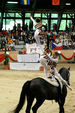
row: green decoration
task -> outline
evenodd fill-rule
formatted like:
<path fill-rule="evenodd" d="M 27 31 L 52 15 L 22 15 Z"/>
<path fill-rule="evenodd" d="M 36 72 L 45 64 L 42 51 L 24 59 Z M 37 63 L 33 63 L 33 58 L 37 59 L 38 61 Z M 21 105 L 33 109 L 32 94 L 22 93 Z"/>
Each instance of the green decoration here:
<path fill-rule="evenodd" d="M 9 57 L 7 53 L 6 52 L 7 52 L 7 48 L 5 44 L 5 55 L 4 65 L 8 65 L 9 63 Z"/>
<path fill-rule="evenodd" d="M 75 61 L 75 54 L 74 56 L 74 63 Z"/>
<path fill-rule="evenodd" d="M 61 54 L 59 52 L 59 60 L 61 60 Z"/>

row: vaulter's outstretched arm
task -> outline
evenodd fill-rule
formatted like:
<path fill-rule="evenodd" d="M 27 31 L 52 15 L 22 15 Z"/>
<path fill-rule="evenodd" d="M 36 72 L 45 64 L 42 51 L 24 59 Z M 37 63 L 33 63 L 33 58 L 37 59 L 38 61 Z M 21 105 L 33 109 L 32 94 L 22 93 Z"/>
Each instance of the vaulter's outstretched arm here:
<path fill-rule="evenodd" d="M 31 19 L 34 25 L 38 24 L 37 23 L 30 14 L 30 19 Z"/>

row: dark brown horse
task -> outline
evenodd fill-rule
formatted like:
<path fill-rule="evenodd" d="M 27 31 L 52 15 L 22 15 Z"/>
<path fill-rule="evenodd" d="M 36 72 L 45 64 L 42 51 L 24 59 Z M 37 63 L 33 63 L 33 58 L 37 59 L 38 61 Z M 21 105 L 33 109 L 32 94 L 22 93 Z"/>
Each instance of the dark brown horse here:
<path fill-rule="evenodd" d="M 19 113 L 19 112 L 22 108 L 24 104 L 26 95 L 27 97 L 27 102 L 26 113 L 30 113 L 30 111 L 32 104 L 34 100 L 34 98 L 36 98 L 36 102 L 34 106 L 32 108 L 33 113 L 37 113 L 38 108 L 42 105 L 45 100 L 56 100 L 54 101 L 58 102 L 59 106 L 59 113 L 64 113 L 64 108 L 65 98 L 67 95 L 67 89 L 65 85 L 64 84 L 61 92 L 60 83 L 58 87 L 54 86 L 43 79 L 39 77 L 34 79 L 33 79 L 29 81 L 28 81 L 25 83 L 24 84 L 22 88 L 22 89 L 19 102 L 15 110 L 14 109 L 14 113 Z M 59 71 L 60 74 L 63 78 L 65 80 L 69 83 L 69 78 L 70 76 L 69 69 L 63 68 L 62 67 Z M 59 83 L 58 80 L 57 82 Z"/>

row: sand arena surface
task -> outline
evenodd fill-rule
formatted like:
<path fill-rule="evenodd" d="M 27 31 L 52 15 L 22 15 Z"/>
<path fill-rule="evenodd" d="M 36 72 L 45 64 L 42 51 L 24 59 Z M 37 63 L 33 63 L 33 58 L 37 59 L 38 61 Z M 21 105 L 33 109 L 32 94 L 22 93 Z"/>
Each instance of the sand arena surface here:
<path fill-rule="evenodd" d="M 39 71 L 13 71 L 9 70 L 7 71 L 0 69 L 0 113 L 9 113 L 9 111 L 12 111 L 16 106 L 19 100 L 20 93 L 23 85 L 25 82 L 26 81 L 39 76 L 44 76 L 44 73 Z M 65 67 L 69 67 L 69 66 L 71 67 L 70 74 L 71 74 L 70 81 L 71 85 L 73 89 L 73 91 L 68 90 L 68 94 L 66 100 L 64 108 L 65 108 L 65 113 L 75 113 L 75 64 L 63 64 L 65 63 L 61 64 L 59 63 L 57 68 L 59 69 L 59 68 L 64 66 Z M 59 109 L 59 107 L 57 103 L 56 104 L 54 100 L 52 104 L 52 101 L 48 101 L 46 100 L 38 110 L 38 113 L 58 113 Z M 26 103 L 25 101 L 25 106 L 24 104 L 23 109 L 19 112 L 21 113 L 25 113 Z M 30 112 L 32 113 L 32 111 Z"/>

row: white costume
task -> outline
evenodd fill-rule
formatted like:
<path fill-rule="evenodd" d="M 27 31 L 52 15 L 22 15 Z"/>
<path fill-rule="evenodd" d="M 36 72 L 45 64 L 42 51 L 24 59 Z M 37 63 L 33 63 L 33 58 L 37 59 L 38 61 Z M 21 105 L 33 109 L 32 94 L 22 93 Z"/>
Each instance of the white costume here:
<path fill-rule="evenodd" d="M 50 56 L 47 54 L 50 59 L 50 60 L 52 64 L 50 66 L 50 70 L 51 68 L 50 72 L 51 74 L 54 73 L 53 77 L 54 76 L 57 76 L 61 81 L 61 82 L 67 86 L 71 91 L 72 89 L 67 83 L 60 75 L 57 70 L 55 65 L 53 63 L 57 64 L 58 63 L 58 59 L 57 58 L 55 59 Z"/>
<path fill-rule="evenodd" d="M 40 48 L 41 52 L 40 51 L 41 55 L 43 52 L 44 46 L 41 45 L 40 38 L 40 34 L 41 30 L 38 28 L 42 26 L 41 22 L 37 23 L 32 17 L 30 17 L 33 22 L 34 25 L 36 29 L 34 33 L 34 37 L 36 41 L 36 46 L 38 49 L 39 50 Z"/>
<path fill-rule="evenodd" d="M 39 28 L 36 28 L 35 32 L 34 33 L 34 37 L 38 46 L 41 45 L 40 40 L 40 35 L 39 35 L 41 31 Z M 36 22 L 32 17 L 32 15 L 30 18 L 33 22 L 34 26 L 38 25 L 39 23 Z"/>
<path fill-rule="evenodd" d="M 44 58 L 44 56 L 41 56 L 40 59 L 40 63 L 44 66 L 44 70 L 45 78 L 47 78 L 47 59 Z"/>
<path fill-rule="evenodd" d="M 51 56 L 48 55 L 49 59 L 50 58 L 48 62 L 49 62 L 50 68 L 50 74 L 54 74 L 55 76 L 56 70 L 56 64 L 58 63 L 58 59 L 57 58 L 55 59 Z"/>
<path fill-rule="evenodd" d="M 40 35 L 39 35 L 41 31 L 42 30 L 36 29 L 36 31 L 34 33 L 34 37 L 36 41 L 37 45 L 41 45 L 40 40 Z"/>
<path fill-rule="evenodd" d="M 46 55 L 42 55 L 41 57 L 40 55 L 40 63 L 44 66 L 44 70 L 45 78 L 47 78 L 47 71 L 48 59 L 45 58 Z M 49 57 L 51 54 L 52 53 L 49 53 Z"/>

